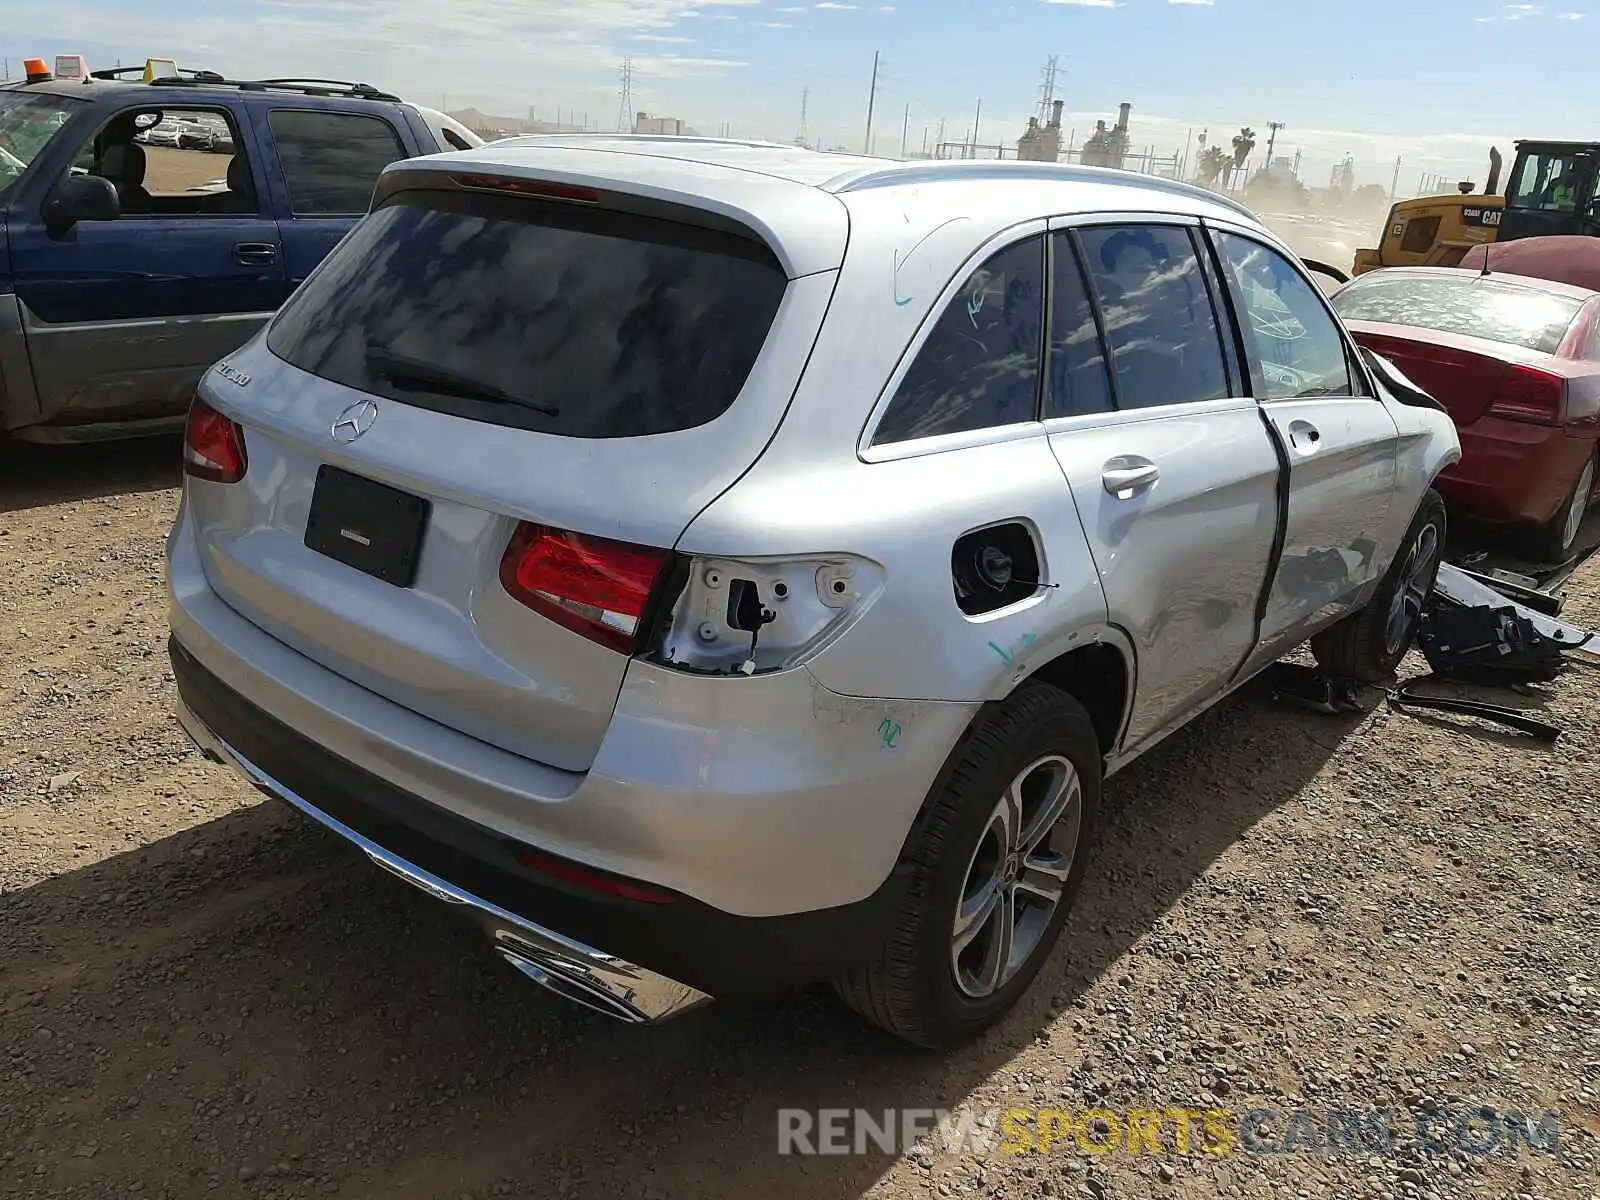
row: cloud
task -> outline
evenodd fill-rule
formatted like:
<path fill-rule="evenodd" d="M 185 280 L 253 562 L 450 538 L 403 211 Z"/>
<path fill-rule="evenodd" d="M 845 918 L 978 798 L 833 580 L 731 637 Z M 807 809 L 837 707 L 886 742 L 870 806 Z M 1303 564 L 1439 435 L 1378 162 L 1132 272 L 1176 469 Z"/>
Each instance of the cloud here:
<path fill-rule="evenodd" d="M 640 33 L 631 35 L 634 40 L 642 42 L 673 44 L 685 44 L 692 43 L 694 39 L 686 36 L 662 35 Z"/>
<path fill-rule="evenodd" d="M 846 11 L 852 11 L 858 7 L 853 4 L 837 3 L 832 0 L 823 0 L 823 2 L 817 3 L 814 7 L 819 10 Z"/>
<path fill-rule="evenodd" d="M 1167 3 L 1177 5 L 1213 6 L 1216 0 L 1167 0 Z"/>
<path fill-rule="evenodd" d="M 1106 8 L 1113 8 L 1122 6 L 1119 0 L 1042 0 L 1043 3 L 1055 5 L 1067 5 Z"/>
<path fill-rule="evenodd" d="M 777 21 L 760 21 L 751 23 L 758 27 L 777 29 L 785 29 L 792 28 L 791 24 L 787 22 Z"/>
<path fill-rule="evenodd" d="M 0 29 L 26 31 L 30 44 L 52 44 L 71 49 L 91 43 L 98 53 L 141 62 L 152 45 L 184 65 L 209 68 L 235 77 L 314 76 L 361 80 L 423 98 L 449 92 L 455 104 L 524 104 L 544 96 L 570 96 L 571 101 L 596 104 L 616 92 L 615 72 L 626 44 L 675 39 L 680 21 L 760 9 L 758 0 L 537 0 L 321 0 L 235 0 L 216 6 L 190 6 L 181 17 L 149 0 L 81 0 L 67 6 L 52 0 L 0 0 Z M 718 74 L 745 64 L 714 54 L 701 57 L 635 58 L 635 72 L 647 80 Z M 514 48 L 514 52 L 486 53 L 493 47 Z"/>

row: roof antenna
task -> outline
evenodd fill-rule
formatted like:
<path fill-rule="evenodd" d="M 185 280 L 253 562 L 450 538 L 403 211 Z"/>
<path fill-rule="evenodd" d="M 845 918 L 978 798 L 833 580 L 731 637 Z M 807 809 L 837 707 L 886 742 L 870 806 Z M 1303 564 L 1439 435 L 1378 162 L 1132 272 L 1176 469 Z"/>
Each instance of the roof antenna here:
<path fill-rule="evenodd" d="M 1480 273 L 1480 278 L 1487 277 L 1490 275 L 1490 255 L 1492 247 L 1492 243 L 1484 243 L 1485 252 L 1482 270 Z"/>

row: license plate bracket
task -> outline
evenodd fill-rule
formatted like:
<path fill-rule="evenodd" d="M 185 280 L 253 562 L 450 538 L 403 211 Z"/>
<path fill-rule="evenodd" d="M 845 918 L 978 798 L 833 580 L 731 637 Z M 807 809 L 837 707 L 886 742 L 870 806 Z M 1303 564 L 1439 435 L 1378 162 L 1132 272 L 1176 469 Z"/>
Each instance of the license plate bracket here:
<path fill-rule="evenodd" d="M 330 465 L 319 466 L 304 536 L 304 544 L 313 551 L 393 585 L 407 589 L 414 584 L 431 505 L 428 500 Z"/>

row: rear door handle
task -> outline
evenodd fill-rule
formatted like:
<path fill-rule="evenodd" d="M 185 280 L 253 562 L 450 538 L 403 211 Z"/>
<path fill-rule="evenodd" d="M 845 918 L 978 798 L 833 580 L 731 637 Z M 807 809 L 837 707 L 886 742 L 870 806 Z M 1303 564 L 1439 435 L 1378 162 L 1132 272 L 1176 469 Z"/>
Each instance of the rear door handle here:
<path fill-rule="evenodd" d="M 1103 469 L 1102 480 L 1105 491 L 1121 499 L 1134 491 L 1146 489 L 1156 483 L 1159 478 L 1159 467 L 1149 460 L 1133 456 L 1125 456 L 1110 460 Z"/>
<path fill-rule="evenodd" d="M 234 248 L 234 257 L 237 264 L 247 266 L 260 266 L 273 264 L 277 259 L 277 247 L 270 243 L 239 243 Z"/>

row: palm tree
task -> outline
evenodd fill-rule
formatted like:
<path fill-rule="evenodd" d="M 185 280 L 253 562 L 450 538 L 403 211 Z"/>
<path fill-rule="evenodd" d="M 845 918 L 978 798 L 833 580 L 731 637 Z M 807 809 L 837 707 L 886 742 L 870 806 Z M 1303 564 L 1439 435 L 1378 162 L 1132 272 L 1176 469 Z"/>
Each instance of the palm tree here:
<path fill-rule="evenodd" d="M 1242 169 L 1256 146 L 1256 136 L 1254 130 L 1247 126 L 1241 128 L 1240 133 L 1232 137 L 1233 156 L 1230 174 Z"/>
<path fill-rule="evenodd" d="M 1231 162 L 1231 156 L 1221 146 L 1210 146 L 1198 158 L 1198 181 L 1202 186 L 1211 187 L 1216 186 Z"/>

